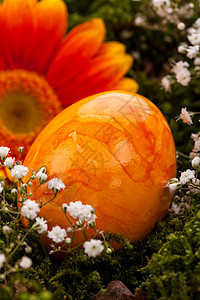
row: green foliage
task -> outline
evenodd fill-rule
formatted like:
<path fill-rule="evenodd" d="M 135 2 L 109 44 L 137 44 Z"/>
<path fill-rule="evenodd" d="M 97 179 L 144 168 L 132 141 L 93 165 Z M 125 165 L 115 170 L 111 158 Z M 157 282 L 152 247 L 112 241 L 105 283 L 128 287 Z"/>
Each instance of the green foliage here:
<path fill-rule="evenodd" d="M 98 17 L 104 19 L 107 27 L 107 39 L 116 39 L 116 32 L 119 27 L 124 26 L 132 21 L 132 16 L 131 12 L 133 8 L 133 2 L 129 0 L 125 0 L 122 2 L 115 0 L 87 0 L 83 1 L 65 0 L 68 8 L 69 14 L 69 29 L 76 25 L 82 22 L 92 18 Z"/>
<path fill-rule="evenodd" d="M 156 252 L 154 252 L 148 265 L 141 270 L 148 276 L 145 282 L 140 286 L 143 290 L 147 291 L 149 299 L 199 299 L 200 295 L 199 287 L 200 283 L 200 276 L 199 272 L 200 260 L 200 216 L 199 205 L 192 204 L 192 210 L 187 214 L 182 216 L 180 220 L 175 220 L 179 218 L 173 218 L 169 223 L 168 227 L 174 222 L 175 226 L 173 231 L 171 225 L 171 233 L 166 236 L 166 240 Z M 167 219 L 164 223 L 166 224 Z"/>

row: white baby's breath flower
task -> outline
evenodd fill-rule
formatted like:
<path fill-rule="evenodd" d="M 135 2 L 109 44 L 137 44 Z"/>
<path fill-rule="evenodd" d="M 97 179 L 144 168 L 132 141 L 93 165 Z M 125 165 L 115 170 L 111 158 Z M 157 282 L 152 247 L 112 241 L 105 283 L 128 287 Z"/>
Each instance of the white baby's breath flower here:
<path fill-rule="evenodd" d="M 4 225 L 2 228 L 2 230 L 4 234 L 8 234 L 12 232 L 12 228 L 8 227 L 10 226 Z"/>
<path fill-rule="evenodd" d="M 0 159 L 3 160 L 7 157 L 9 152 L 10 152 L 10 148 L 1 146 L 0 149 Z"/>
<path fill-rule="evenodd" d="M 140 17 L 139 15 L 137 16 L 136 17 L 134 21 L 134 24 L 137 26 L 144 26 L 146 22 L 145 17 L 141 15 Z"/>
<path fill-rule="evenodd" d="M 176 63 L 175 64 L 172 68 L 171 71 L 173 74 L 174 72 L 177 82 L 186 87 L 191 79 L 191 74 L 189 70 L 187 69 L 189 66 L 188 62 L 184 61 L 180 61 Z"/>
<path fill-rule="evenodd" d="M 165 17 L 169 11 L 170 5 L 170 0 L 152 0 L 152 5 L 157 14 L 161 17 Z"/>
<path fill-rule="evenodd" d="M 0 194 L 3 190 L 4 182 L 2 181 L 0 181 Z"/>
<path fill-rule="evenodd" d="M 36 178 L 40 183 L 41 184 L 45 183 L 47 179 L 47 175 L 44 173 L 40 171 L 38 173 L 37 171 Z"/>
<path fill-rule="evenodd" d="M 196 46 L 191 46 L 186 49 L 187 53 L 187 57 L 191 59 L 196 57 L 198 55 L 199 51 L 199 45 L 194 45 Z"/>
<path fill-rule="evenodd" d="M 71 204 L 67 205 L 67 211 L 73 219 L 78 219 L 78 223 L 77 224 L 81 225 L 84 221 L 88 222 L 89 221 L 92 219 L 93 222 L 96 217 L 94 214 L 94 209 L 91 205 L 85 204 L 87 205 L 83 205 L 81 201 L 77 201 L 75 202 L 71 202 L 69 203 Z"/>
<path fill-rule="evenodd" d="M 62 189 L 65 189 L 65 184 L 62 182 L 63 181 L 57 178 L 55 178 L 51 179 L 48 183 L 48 188 L 53 190 L 53 191 L 55 194 L 59 192 L 61 188 Z"/>
<path fill-rule="evenodd" d="M 185 184 L 192 180 L 194 177 L 195 179 L 195 172 L 196 171 L 192 170 L 189 169 L 181 173 L 180 180 L 181 184 Z"/>
<path fill-rule="evenodd" d="M 0 269 L 1 269 L 6 261 L 6 256 L 2 253 L 0 253 Z"/>
<path fill-rule="evenodd" d="M 170 92 L 171 90 L 171 81 L 168 76 L 166 76 L 162 78 L 161 83 L 161 84 L 166 92 Z"/>
<path fill-rule="evenodd" d="M 192 119 L 190 115 L 192 114 L 186 110 L 188 109 L 186 107 L 181 109 L 181 113 L 179 117 L 178 116 L 177 121 L 181 119 L 183 122 L 184 123 L 189 124 L 187 125 L 192 125 L 193 123 Z"/>
<path fill-rule="evenodd" d="M 17 179 L 21 179 L 25 176 L 26 176 L 28 172 L 28 168 L 22 165 L 15 165 L 11 171 L 11 175 L 13 178 L 13 176 Z"/>
<path fill-rule="evenodd" d="M 66 231 L 59 226 L 54 226 L 56 227 L 53 227 L 51 231 L 48 231 L 48 237 L 54 241 L 55 243 L 59 243 L 63 242 L 67 235 Z"/>
<path fill-rule="evenodd" d="M 97 217 L 94 213 L 88 221 L 87 220 L 87 225 L 91 227 L 97 226 L 96 225 L 96 221 L 95 220 Z"/>
<path fill-rule="evenodd" d="M 178 189 L 181 184 L 177 178 L 174 178 L 170 179 L 170 180 L 168 184 L 168 188 L 169 187 L 171 193 L 173 193 Z"/>
<path fill-rule="evenodd" d="M 178 47 L 178 52 L 181 53 L 185 53 L 188 46 L 186 43 L 181 43 Z"/>
<path fill-rule="evenodd" d="M 74 202 L 70 202 L 68 206 L 67 204 L 67 211 L 70 215 L 72 218 L 77 219 L 80 217 L 82 210 L 83 205 L 81 201 L 78 201 Z"/>
<path fill-rule="evenodd" d="M 200 138 L 197 138 L 199 139 L 195 141 L 194 147 L 193 151 L 195 152 L 199 152 L 200 150 Z"/>
<path fill-rule="evenodd" d="M 192 28 L 188 33 L 187 37 L 188 39 L 192 45 L 200 45 L 200 30 L 199 28 L 197 29 Z"/>
<path fill-rule="evenodd" d="M 37 204 L 34 200 L 27 199 L 24 203 L 21 209 L 21 212 L 22 216 L 23 216 L 28 219 L 32 220 L 36 218 L 37 216 L 37 212 L 41 211 L 40 210 L 38 202 Z"/>
<path fill-rule="evenodd" d="M 35 222 L 34 226 L 39 234 L 43 234 L 46 233 L 48 228 L 46 222 L 47 224 L 47 220 L 44 220 L 44 218 L 37 217 L 36 220 L 36 224 Z"/>
<path fill-rule="evenodd" d="M 84 248 L 85 253 L 90 257 L 95 257 L 101 254 L 104 249 L 104 246 L 102 242 L 103 241 L 92 239 L 89 241 L 84 242 L 83 246 Z"/>
<path fill-rule="evenodd" d="M 185 61 L 180 61 L 176 62 L 173 66 L 171 71 L 176 74 L 178 72 L 182 69 L 184 68 L 188 68 L 189 67 L 189 63 Z"/>
<path fill-rule="evenodd" d="M 4 165 L 9 169 L 11 169 L 15 166 L 14 165 L 15 158 L 9 157 L 7 157 L 4 162 Z"/>
<path fill-rule="evenodd" d="M 185 68 L 183 68 L 183 69 L 176 73 L 176 78 L 177 82 L 184 86 L 187 86 L 191 79 L 191 74 L 189 70 Z"/>
<path fill-rule="evenodd" d="M 19 266 L 24 269 L 29 269 L 30 268 L 32 264 L 32 260 L 28 257 L 27 256 L 23 256 L 20 262 L 19 261 Z"/>
<path fill-rule="evenodd" d="M 197 178 L 193 178 L 192 181 L 192 183 L 189 183 L 188 186 L 189 190 L 193 193 L 195 194 L 199 194 L 200 192 L 200 180 Z"/>
<path fill-rule="evenodd" d="M 79 220 L 83 222 L 84 221 L 89 221 L 93 216 L 94 218 L 94 209 L 91 205 L 85 204 L 87 205 L 83 205 L 79 218 Z"/>
<path fill-rule="evenodd" d="M 172 205 L 170 209 L 169 210 L 170 213 L 175 214 L 179 214 L 180 210 L 181 210 L 181 206 L 175 203 L 172 203 Z"/>
<path fill-rule="evenodd" d="M 194 28 L 199 29 L 200 27 L 200 18 L 197 18 L 193 25 Z"/>
<path fill-rule="evenodd" d="M 192 138 L 190 139 L 194 139 L 192 140 L 197 141 L 198 140 L 200 136 L 200 132 L 196 133 L 192 133 L 190 137 Z"/>
<path fill-rule="evenodd" d="M 195 57 L 194 62 L 195 67 L 196 66 L 200 66 L 200 57 Z"/>
<path fill-rule="evenodd" d="M 25 251 L 27 254 L 32 252 L 32 248 L 28 245 L 25 247 Z"/>

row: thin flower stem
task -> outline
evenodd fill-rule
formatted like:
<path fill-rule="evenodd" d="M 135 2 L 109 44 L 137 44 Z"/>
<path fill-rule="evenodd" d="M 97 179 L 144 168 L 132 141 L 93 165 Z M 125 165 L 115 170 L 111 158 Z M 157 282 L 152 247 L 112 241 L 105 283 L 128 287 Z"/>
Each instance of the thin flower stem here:
<path fill-rule="evenodd" d="M 18 249 L 19 248 L 22 243 L 23 245 L 23 243 L 25 240 L 27 236 L 32 229 L 32 226 L 26 233 L 20 243 L 20 244 L 19 246 L 19 242 L 18 244 L 15 248 L 8 256 L 8 262 L 13 255 Z"/>
<path fill-rule="evenodd" d="M 73 241 L 75 234 L 75 228 L 72 234 L 71 242 L 69 246 L 69 251 L 71 249 Z"/>
<path fill-rule="evenodd" d="M 39 186 L 36 187 L 35 190 L 33 190 L 31 194 L 27 194 L 28 198 L 29 196 L 33 196 L 32 195 L 41 185 L 40 183 Z"/>
<path fill-rule="evenodd" d="M 88 240 L 88 238 L 85 231 L 85 228 L 83 227 L 82 231 L 86 240 Z"/>
<path fill-rule="evenodd" d="M 178 151 L 177 152 L 178 155 L 188 159 L 190 159 L 190 157 Z"/>
<path fill-rule="evenodd" d="M 73 224 L 68 217 L 66 212 L 65 211 L 65 215 L 71 226 L 74 228 L 74 225 Z"/>
<path fill-rule="evenodd" d="M 39 236 L 39 241 L 44 252 L 46 257 L 48 257 L 48 254 L 45 248 L 40 235 Z"/>
<path fill-rule="evenodd" d="M 54 199 L 55 199 L 56 195 L 55 193 L 54 196 L 54 197 L 42 205 L 41 206 L 40 208 L 44 207 L 46 205 Z"/>

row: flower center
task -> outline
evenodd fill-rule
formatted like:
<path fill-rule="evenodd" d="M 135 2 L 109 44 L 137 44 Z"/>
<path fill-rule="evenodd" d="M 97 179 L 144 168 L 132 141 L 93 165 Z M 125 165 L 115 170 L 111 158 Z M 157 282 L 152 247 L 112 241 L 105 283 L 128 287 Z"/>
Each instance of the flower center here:
<path fill-rule="evenodd" d="M 1 103 L 0 110 L 0 118 L 7 129 L 14 133 L 28 133 L 32 131 L 36 127 L 41 123 L 41 117 L 38 113 L 39 107 L 38 103 L 36 103 L 34 99 L 29 96 L 22 93 L 16 93 L 10 93 L 6 95 Z"/>
<path fill-rule="evenodd" d="M 56 115 L 60 112 L 62 108 L 61 104 L 53 90 L 44 78 L 35 73 L 22 70 L 7 70 L 5 71 L 0 71 L 0 137 L 1 143 L 11 147 L 24 145 L 27 150 L 36 137 L 45 125 Z"/>

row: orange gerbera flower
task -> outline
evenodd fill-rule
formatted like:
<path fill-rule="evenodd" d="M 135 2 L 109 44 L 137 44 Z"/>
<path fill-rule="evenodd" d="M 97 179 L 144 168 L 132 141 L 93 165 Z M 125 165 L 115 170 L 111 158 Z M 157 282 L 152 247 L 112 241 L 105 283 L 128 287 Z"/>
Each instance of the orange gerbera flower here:
<path fill-rule="evenodd" d="M 44 126 L 63 108 L 80 99 L 95 93 L 116 89 L 123 89 L 136 92 L 138 86 L 135 80 L 123 77 L 131 68 L 133 61 L 132 57 L 125 53 L 125 48 L 123 44 L 116 42 L 105 42 L 105 25 L 101 19 L 96 18 L 75 27 L 65 36 L 67 25 L 67 8 L 62 0 L 43 0 L 39 2 L 35 0 L 4 0 L 0 7 L 0 125 L 0 145 L 12 148 L 12 154 L 16 154 L 18 146 L 25 146 L 25 154 L 29 147 Z"/>

